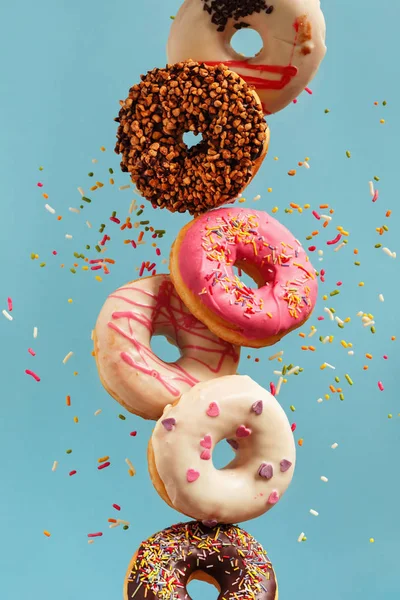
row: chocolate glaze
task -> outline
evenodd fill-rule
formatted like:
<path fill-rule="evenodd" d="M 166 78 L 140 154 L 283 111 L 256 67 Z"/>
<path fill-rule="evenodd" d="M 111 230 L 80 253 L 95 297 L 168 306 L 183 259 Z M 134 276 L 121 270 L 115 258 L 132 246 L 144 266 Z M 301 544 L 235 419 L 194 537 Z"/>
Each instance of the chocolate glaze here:
<path fill-rule="evenodd" d="M 145 600 L 191 600 L 186 587 L 193 573 L 200 571 L 216 580 L 221 590 L 218 600 L 276 600 L 277 586 L 274 572 L 265 550 L 252 536 L 238 527 L 231 525 L 216 526 L 213 530 L 198 522 L 193 521 L 188 523 L 181 523 L 161 531 L 142 543 L 132 564 L 125 583 L 126 599 Z"/>

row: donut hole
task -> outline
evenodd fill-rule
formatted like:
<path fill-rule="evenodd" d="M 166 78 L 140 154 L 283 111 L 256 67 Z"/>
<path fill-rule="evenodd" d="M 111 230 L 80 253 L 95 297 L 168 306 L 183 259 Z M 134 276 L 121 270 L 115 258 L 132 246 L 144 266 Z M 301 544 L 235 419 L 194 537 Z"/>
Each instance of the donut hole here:
<path fill-rule="evenodd" d="M 177 346 L 170 339 L 165 336 L 161 335 L 154 335 L 151 339 L 150 343 L 153 353 L 163 361 L 166 363 L 173 363 L 177 361 L 181 356 L 180 352 Z"/>
<path fill-rule="evenodd" d="M 187 584 L 186 589 L 189 596 L 190 600 L 202 600 L 206 598 L 210 600 L 216 600 L 219 596 L 219 591 L 217 587 L 205 581 L 200 580 L 196 578 L 196 573 L 194 578 Z"/>
<path fill-rule="evenodd" d="M 188 131 L 184 133 L 182 138 L 185 145 L 188 150 L 189 148 L 189 150 L 198 144 L 201 139 L 200 137 L 200 140 L 198 136 L 199 134 L 197 133 L 192 131 Z"/>
<path fill-rule="evenodd" d="M 268 271 L 261 273 L 259 269 L 253 264 L 245 260 L 237 260 L 233 267 L 234 274 L 249 288 L 260 288 L 274 279 L 274 270 Z"/>
<path fill-rule="evenodd" d="M 234 51 L 248 58 L 257 56 L 263 47 L 263 42 L 262 38 L 258 32 L 252 28 L 248 27 L 249 28 L 243 28 L 239 30 L 235 33 L 231 39 L 231 45 Z"/>
<path fill-rule="evenodd" d="M 235 453 L 233 449 L 226 439 L 224 439 L 217 444 L 213 450 L 212 459 L 214 465 L 216 469 L 222 469 L 226 467 L 235 457 Z"/>

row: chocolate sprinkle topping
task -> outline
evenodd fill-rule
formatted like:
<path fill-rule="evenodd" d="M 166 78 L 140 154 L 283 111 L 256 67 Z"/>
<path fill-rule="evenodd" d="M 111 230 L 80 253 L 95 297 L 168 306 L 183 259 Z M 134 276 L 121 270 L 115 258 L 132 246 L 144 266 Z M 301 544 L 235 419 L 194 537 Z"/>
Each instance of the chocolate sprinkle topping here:
<path fill-rule="evenodd" d="M 204 10 L 210 14 L 212 23 L 217 26 L 217 31 L 221 32 L 224 31 L 229 19 L 238 20 L 249 16 L 255 13 L 265 12 L 267 14 L 271 14 L 274 9 L 273 5 L 269 5 L 265 0 L 201 0 L 204 4 Z M 243 22 L 238 25 L 233 25 L 237 30 L 250 25 Z"/>
<path fill-rule="evenodd" d="M 267 127 L 259 101 L 250 88 L 239 76 L 223 65 L 209 66 L 191 61 L 169 65 L 164 69 L 155 69 L 142 76 L 142 81 L 131 88 L 127 99 L 121 102 L 121 109 L 116 121 L 120 123 L 117 134 L 116 154 L 122 154 L 121 171 L 129 172 L 133 181 L 142 195 L 156 206 L 175 212 L 201 213 L 235 199 L 249 182 L 254 174 L 255 161 L 263 154 Z M 200 143 L 190 148 L 183 142 L 183 134 L 189 131 L 203 135 Z"/>

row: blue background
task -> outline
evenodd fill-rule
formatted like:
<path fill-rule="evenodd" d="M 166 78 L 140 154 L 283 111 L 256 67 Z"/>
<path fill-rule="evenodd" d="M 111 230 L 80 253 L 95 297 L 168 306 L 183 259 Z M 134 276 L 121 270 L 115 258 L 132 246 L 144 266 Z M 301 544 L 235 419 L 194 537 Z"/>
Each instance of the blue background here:
<path fill-rule="evenodd" d="M 180 1 L 21 0 L 2 4 L 0 23 L 1 89 L 0 104 L 1 258 L 0 309 L 7 308 L 7 296 L 14 298 L 13 322 L 0 315 L 1 361 L 0 597 L 9 600 L 25 597 L 52 600 L 121 598 L 126 566 L 141 540 L 179 520 L 181 516 L 166 506 L 153 489 L 147 471 L 145 448 L 153 425 L 123 412 L 101 387 L 91 353 L 90 333 L 107 293 L 134 277 L 142 261 L 157 258 L 149 243 L 134 250 L 122 242 L 128 236 L 108 220 L 113 209 L 124 220 L 133 194 L 117 189 L 129 179 L 118 171 L 119 158 L 113 153 L 118 102 L 144 71 L 164 64 L 170 16 L 176 13 Z M 315 95 L 302 94 L 297 104 L 270 118 L 271 150 L 254 182 L 246 192 L 247 206 L 267 210 L 279 205 L 278 218 L 308 246 L 305 236 L 318 226 L 321 231 L 315 242 L 325 252 L 322 264 L 314 253 L 314 265 L 326 269 L 326 283 L 321 285 L 318 306 L 310 323 L 319 327 L 316 336 L 303 342 L 294 332 L 274 349 L 242 352 L 241 369 L 267 388 L 278 365 L 267 360 L 276 349 L 285 350 L 284 362 L 302 365 L 304 372 L 284 385 L 279 398 L 291 421 L 297 422 L 296 440 L 304 438 L 293 483 L 281 503 L 267 515 L 244 525 L 267 549 L 277 570 L 282 600 L 359 600 L 399 598 L 399 474 L 400 406 L 396 383 L 398 344 L 389 338 L 398 334 L 399 263 L 373 247 L 379 242 L 395 251 L 399 237 L 398 143 L 399 123 L 398 40 L 399 6 L 392 0 L 323 1 L 328 30 L 328 54 L 312 87 Z M 117 261 L 110 274 L 97 282 L 92 271 L 72 274 L 73 252 L 86 252 L 85 244 L 97 244 L 99 223 L 106 223 L 111 238 L 107 254 Z M 170 244 L 189 217 L 152 210 L 147 203 L 143 217 L 168 232 L 161 242 L 162 258 L 167 258 Z M 336 211 L 326 232 L 308 211 L 284 214 L 289 202 L 331 205 Z M 316 321 L 326 305 L 334 307 L 342 318 L 352 317 L 344 331 L 328 320 Z M 348 246 L 337 253 L 325 241 L 336 236 L 338 224 L 350 232 Z M 337 374 L 346 397 L 342 403 L 336 394 L 318 404 Z M 359 310 L 374 313 L 377 331 L 374 336 L 355 315 Z M 217 592 L 201 583 L 192 585 L 193 598 L 215 599 Z M 131 522 L 130 530 L 108 529 L 107 518 L 118 516 Z M 79 186 L 94 200 L 77 215 L 67 210 L 80 205 Z M 367 182 L 378 175 L 379 200 L 372 204 Z M 49 203 L 64 218 L 60 221 L 44 209 L 43 191 L 49 194 Z M 89 194 L 91 169 L 106 186 Z M 286 173 L 309 155 L 311 170 L 298 168 L 295 178 Z M 110 454 L 112 467 L 98 472 L 97 458 Z M 324 302 L 321 296 L 335 289 L 337 280 L 342 280 L 341 294 Z M 104 531 L 104 536 L 88 546 L 87 532 Z M 138 471 L 129 478 L 124 458 L 129 457 Z M 317 336 L 335 334 L 333 344 L 321 345 Z M 23 373 L 28 367 L 40 374 L 40 384 Z M 386 222 L 390 229 L 381 239 L 374 229 Z M 109 166 L 115 170 L 116 187 L 107 184 Z M 339 343 L 342 339 L 353 343 L 354 357 Z M 335 372 L 318 368 L 325 360 L 337 367 Z M 354 266 L 353 248 L 359 249 L 360 267 Z M 156 344 L 163 357 L 171 357 L 163 343 Z M 303 343 L 315 345 L 316 352 L 300 350 Z M 61 361 L 70 350 L 75 354 L 65 366 Z M 345 372 L 355 380 L 352 388 L 345 382 Z M 300 532 L 306 533 L 307 542 L 296 543 Z M 117 516 L 111 504 L 119 503 L 123 510 Z M 71 394 L 72 407 L 65 407 L 65 395 Z M 34 325 L 40 330 L 36 341 L 31 337 Z M 228 449 L 217 458 L 221 465 L 228 455 Z M 377 380 L 384 382 L 385 392 L 378 392 Z M 308 514 L 311 507 L 320 513 L 318 518 Z M 39 253 L 40 260 L 31 261 L 30 253 Z M 27 354 L 28 346 L 37 352 L 36 358 Z M 54 460 L 60 461 L 56 473 L 51 470 Z M 263 196 L 257 204 L 252 199 L 257 193 Z M 390 219 L 384 218 L 387 209 L 394 211 Z M 158 273 L 167 269 L 157 260 Z M 86 256 L 97 258 L 93 249 Z"/>

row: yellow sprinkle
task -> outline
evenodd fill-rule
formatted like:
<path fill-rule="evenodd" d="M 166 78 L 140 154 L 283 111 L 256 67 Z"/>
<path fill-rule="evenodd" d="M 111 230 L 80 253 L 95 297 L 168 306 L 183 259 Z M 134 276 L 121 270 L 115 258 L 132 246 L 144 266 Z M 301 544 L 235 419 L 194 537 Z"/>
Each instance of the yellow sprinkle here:
<path fill-rule="evenodd" d="M 135 471 L 131 469 L 129 469 L 128 472 L 129 476 L 133 477 L 135 475 Z"/>
<path fill-rule="evenodd" d="M 305 204 L 304 207 L 304 209 L 309 209 L 310 208 L 310 204 Z"/>
<path fill-rule="evenodd" d="M 76 424 L 77 422 L 78 424 L 79 420 L 77 416 L 74 416 L 74 419 L 73 419 Z"/>
<path fill-rule="evenodd" d="M 73 301 L 70 297 L 68 300 L 68 303 L 73 303 Z"/>
<path fill-rule="evenodd" d="M 330 399 L 330 395 L 329 394 L 325 394 L 325 396 L 324 396 L 326 400 L 329 400 Z"/>
<path fill-rule="evenodd" d="M 86 271 L 90 269 L 89 268 L 87 265 L 83 265 L 85 266 L 82 266 L 82 270 Z"/>
<path fill-rule="evenodd" d="M 390 419 L 394 416 L 391 414 L 392 413 L 388 414 L 388 418 Z"/>
<path fill-rule="evenodd" d="M 370 538 L 369 541 L 370 543 L 374 543 L 375 541 L 375 539 L 374 538 Z"/>
<path fill-rule="evenodd" d="M 344 348 L 348 348 L 348 346 L 347 342 L 346 342 L 343 340 L 341 340 L 341 344 Z"/>
<path fill-rule="evenodd" d="M 305 161 L 309 162 L 308 161 L 311 159 L 309 157 L 305 157 Z"/>
<path fill-rule="evenodd" d="M 103 153 L 104 152 L 106 151 L 106 148 L 103 146 L 101 146 L 100 149 Z"/>
<path fill-rule="evenodd" d="M 380 121 L 381 124 L 384 124 L 385 122 L 384 118 L 383 120 L 382 118 Z"/>
<path fill-rule="evenodd" d="M 325 294 L 323 297 L 323 300 L 327 300 L 328 298 L 327 294 L 326 296 Z"/>
<path fill-rule="evenodd" d="M 96 280 L 101 282 L 102 281 L 102 277 L 100 276 L 95 276 L 95 278 Z"/>
<path fill-rule="evenodd" d="M 277 161 L 280 159 L 278 157 L 274 157 L 274 160 Z"/>
<path fill-rule="evenodd" d="M 102 463 L 107 461 L 109 460 L 109 456 L 103 456 L 105 457 L 101 457 L 98 459 L 98 463 Z"/>
<path fill-rule="evenodd" d="M 51 536 L 50 532 L 49 532 L 46 530 L 43 532 L 46 537 L 50 537 Z"/>
<path fill-rule="evenodd" d="M 273 190 L 270 186 L 267 191 L 268 191 L 270 194 Z"/>
<path fill-rule="evenodd" d="M 244 203 L 246 201 L 245 198 L 243 198 L 243 197 L 239 199 L 239 203 Z"/>
<path fill-rule="evenodd" d="M 273 206 L 272 213 L 274 213 L 278 212 L 278 208 L 276 205 L 274 208 Z"/>
<path fill-rule="evenodd" d="M 359 282 L 358 286 L 361 287 L 365 286 L 364 285 L 364 282 Z"/>

